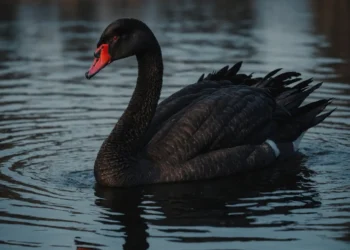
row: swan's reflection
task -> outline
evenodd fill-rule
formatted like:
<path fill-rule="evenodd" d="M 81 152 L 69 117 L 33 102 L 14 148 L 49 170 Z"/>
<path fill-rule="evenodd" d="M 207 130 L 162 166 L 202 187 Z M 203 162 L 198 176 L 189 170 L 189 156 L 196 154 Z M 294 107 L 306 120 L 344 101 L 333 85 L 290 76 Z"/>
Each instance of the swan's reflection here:
<path fill-rule="evenodd" d="M 104 208 L 106 212 L 101 215 L 103 223 L 117 227 L 109 230 L 115 232 L 123 232 L 125 236 L 124 249 L 147 249 L 149 245 L 148 240 L 149 234 L 148 229 L 154 225 L 161 234 L 170 234 L 164 238 L 176 241 L 196 242 L 199 238 L 187 236 L 192 233 L 203 234 L 209 232 L 202 227 L 238 227 L 242 228 L 257 227 L 255 218 L 270 215 L 281 215 L 292 214 L 294 209 L 312 208 L 321 205 L 317 200 L 318 193 L 313 189 L 312 182 L 309 177 L 313 172 L 302 165 L 304 156 L 300 156 L 291 162 L 279 162 L 280 166 L 252 173 L 220 179 L 206 181 L 139 187 L 128 189 L 108 189 L 96 186 L 96 204 Z M 269 221 L 259 225 L 259 227 L 275 227 L 288 225 L 289 221 L 280 221 L 276 224 Z M 278 202 L 284 205 L 271 209 L 258 209 L 265 206 L 271 202 Z M 209 241 L 221 241 L 214 237 L 210 237 Z M 240 237 L 227 239 L 233 241 L 240 240 Z M 204 235 L 200 241 L 206 240 Z M 258 240 L 253 237 L 249 240 Z M 172 236 L 175 234 L 184 236 Z M 296 193 L 304 195 L 295 195 Z"/>
<path fill-rule="evenodd" d="M 149 245 L 146 238 L 150 235 L 146 232 L 148 228 L 146 220 L 142 216 L 144 213 L 144 208 L 140 207 L 143 195 L 143 188 L 119 189 L 107 189 L 99 187 L 96 187 L 96 195 L 101 198 L 96 200 L 97 205 L 107 208 L 109 211 L 108 215 L 103 215 L 104 220 L 111 224 L 118 224 L 118 231 L 125 232 L 125 244 L 123 245 L 124 249 L 147 249 Z"/>

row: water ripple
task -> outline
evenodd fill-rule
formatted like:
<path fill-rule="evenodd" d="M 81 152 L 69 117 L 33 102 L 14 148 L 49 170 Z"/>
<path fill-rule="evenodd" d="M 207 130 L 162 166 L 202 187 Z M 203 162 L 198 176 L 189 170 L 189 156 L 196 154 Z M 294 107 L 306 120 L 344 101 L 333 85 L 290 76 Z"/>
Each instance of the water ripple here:
<path fill-rule="evenodd" d="M 178 4 L 171 2 L 155 1 L 147 4 L 141 1 L 96 1 L 90 0 L 59 4 L 52 2 L 33 4 L 16 1 L 0 3 L 0 58 L 0 232 L 0 245 L 5 248 L 19 248 L 63 249 L 67 248 L 106 249 L 117 246 L 126 249 L 206 249 L 269 249 L 276 246 L 285 249 L 305 248 L 316 249 L 347 249 L 349 241 L 350 184 L 349 150 L 350 144 L 350 77 L 348 69 L 350 65 L 349 40 L 344 34 L 350 34 L 349 26 L 338 25 L 337 32 L 329 32 L 327 23 L 348 23 L 348 15 L 340 11 L 349 4 L 341 0 L 337 0 L 335 15 L 325 16 L 323 1 L 275 1 L 273 5 L 263 1 L 188 1 Z M 137 75 L 135 58 L 113 63 L 92 81 L 84 80 L 84 73 L 90 65 L 93 51 L 100 33 L 108 22 L 120 16 L 133 16 L 144 20 L 152 27 L 162 47 L 165 67 L 162 99 L 190 83 L 194 83 L 202 73 L 208 73 L 243 59 L 243 72 L 261 76 L 275 68 L 299 71 L 324 83 L 321 89 L 310 96 L 309 102 L 322 98 L 334 98 L 331 108 L 337 108 L 330 118 L 307 133 L 301 145 L 301 154 L 289 162 L 278 162 L 278 167 L 239 176 L 195 183 L 172 184 L 117 190 L 96 188 L 92 170 L 98 149 L 129 102 Z"/>

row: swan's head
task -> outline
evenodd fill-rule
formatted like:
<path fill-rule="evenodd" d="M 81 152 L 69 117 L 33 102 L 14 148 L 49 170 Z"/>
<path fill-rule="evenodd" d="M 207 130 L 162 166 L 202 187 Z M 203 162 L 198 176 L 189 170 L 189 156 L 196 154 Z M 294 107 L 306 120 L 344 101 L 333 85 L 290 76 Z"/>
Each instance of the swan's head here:
<path fill-rule="evenodd" d="M 94 53 L 95 58 L 88 72 L 84 75 L 89 79 L 99 72 L 102 69 L 113 61 L 132 56 L 144 53 L 145 51 L 150 50 L 155 46 L 159 46 L 157 41 L 152 32 L 147 25 L 140 21 L 135 19 L 120 19 L 111 23 L 103 32 L 97 44 L 97 47 Z"/>

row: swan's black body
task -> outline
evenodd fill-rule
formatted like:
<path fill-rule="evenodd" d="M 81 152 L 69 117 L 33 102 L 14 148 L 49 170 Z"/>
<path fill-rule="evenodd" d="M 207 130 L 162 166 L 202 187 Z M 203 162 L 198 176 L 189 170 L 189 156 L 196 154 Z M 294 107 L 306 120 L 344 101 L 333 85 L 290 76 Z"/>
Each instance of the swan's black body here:
<path fill-rule="evenodd" d="M 312 80 L 301 81 L 297 72 L 289 72 L 277 75 L 278 69 L 259 79 L 238 72 L 242 63 L 238 63 L 231 68 L 225 67 L 217 72 L 201 77 L 198 82 L 188 86 L 172 95 L 157 105 L 161 90 L 163 71 L 161 49 L 151 30 L 143 22 L 133 19 L 120 19 L 108 26 L 102 35 L 97 47 L 107 44 L 112 61 L 126 57 L 136 55 L 138 62 L 138 77 L 136 87 L 128 107 L 99 151 L 95 164 L 95 176 L 98 183 L 107 186 L 129 186 L 155 183 L 196 180 L 217 177 L 264 167 L 274 162 L 278 158 L 287 157 L 295 152 L 292 142 L 296 140 L 303 132 L 323 121 L 331 112 L 319 115 L 330 102 L 329 100 L 322 100 L 300 107 L 307 96 L 321 85 L 309 86 Z M 278 156 L 271 145 L 266 143 L 267 139 L 274 141 L 279 149 Z"/>

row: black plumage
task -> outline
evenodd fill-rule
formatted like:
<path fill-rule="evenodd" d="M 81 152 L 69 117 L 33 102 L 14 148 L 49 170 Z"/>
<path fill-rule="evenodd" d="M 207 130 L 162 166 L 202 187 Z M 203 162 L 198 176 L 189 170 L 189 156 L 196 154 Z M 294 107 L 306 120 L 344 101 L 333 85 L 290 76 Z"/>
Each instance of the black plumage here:
<path fill-rule="evenodd" d="M 138 80 L 128 107 L 109 136 L 102 145 L 95 163 L 95 176 L 98 183 L 108 186 L 129 186 L 165 182 L 186 181 L 217 177 L 267 166 L 276 160 L 276 150 L 266 140 L 275 142 L 280 151 L 279 158 L 288 157 L 296 151 L 294 143 L 303 132 L 323 121 L 332 111 L 321 114 L 331 100 L 321 100 L 301 106 L 305 99 L 322 84 L 311 85 L 312 79 L 302 81 L 298 72 L 286 72 L 278 74 L 281 69 L 272 71 L 262 78 L 240 73 L 241 61 L 230 67 L 226 66 L 215 72 L 200 76 L 197 82 L 188 86 L 173 94 L 158 104 L 162 84 L 163 68 L 161 49 L 151 30 L 141 21 L 133 19 L 120 19 L 109 25 L 101 36 L 98 46 L 105 43 L 109 45 L 109 52 L 113 60 L 135 55 L 138 61 Z M 121 37 L 116 44 L 108 39 L 116 36 Z"/>

